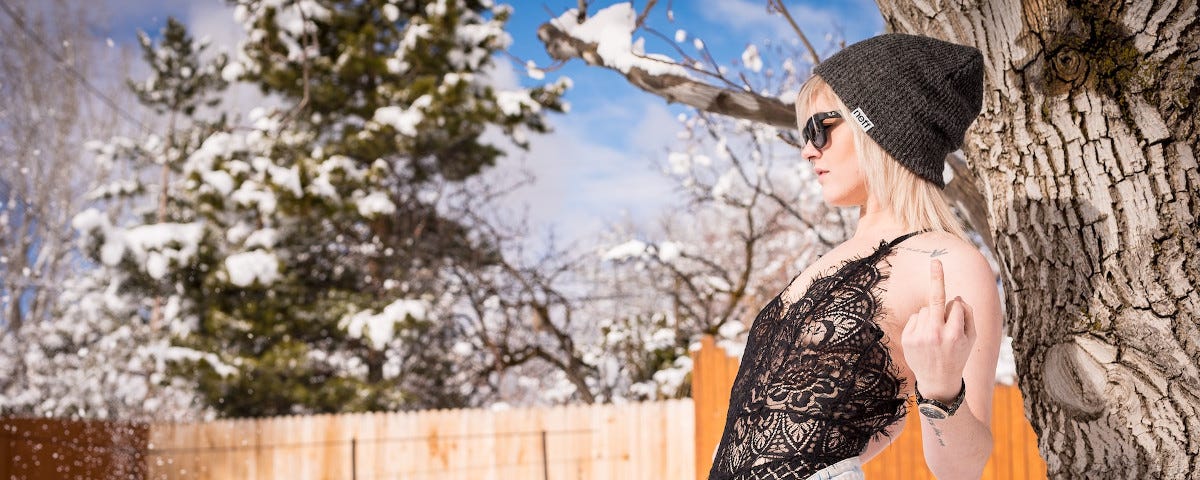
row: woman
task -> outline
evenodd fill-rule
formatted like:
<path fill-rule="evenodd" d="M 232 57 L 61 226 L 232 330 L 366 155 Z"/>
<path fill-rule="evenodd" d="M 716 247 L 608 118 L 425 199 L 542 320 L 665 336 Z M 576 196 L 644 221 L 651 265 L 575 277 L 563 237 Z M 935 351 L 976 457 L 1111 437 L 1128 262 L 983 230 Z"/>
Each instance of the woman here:
<path fill-rule="evenodd" d="M 924 455 L 928 468 L 940 479 L 978 478 L 991 452 L 991 401 L 1001 334 L 1001 315 L 994 275 L 981 253 L 969 243 L 942 195 L 944 158 L 961 144 L 982 103 L 982 56 L 978 50 L 925 37 L 889 33 L 851 45 L 819 65 L 797 96 L 796 111 L 805 142 L 800 154 L 814 166 L 825 200 L 834 206 L 861 207 L 855 234 L 799 274 L 756 317 L 733 389 L 724 435 L 716 453 L 709 479 L 862 479 L 861 463 L 878 454 L 903 427 L 906 399 L 915 395 L 921 416 Z"/>

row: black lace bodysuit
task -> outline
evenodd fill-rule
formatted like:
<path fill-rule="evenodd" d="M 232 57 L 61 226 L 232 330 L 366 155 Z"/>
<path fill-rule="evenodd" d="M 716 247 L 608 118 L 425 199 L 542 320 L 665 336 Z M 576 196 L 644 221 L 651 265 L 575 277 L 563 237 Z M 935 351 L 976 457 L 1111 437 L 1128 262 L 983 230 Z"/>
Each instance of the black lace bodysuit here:
<path fill-rule="evenodd" d="M 791 305 L 783 305 L 782 291 L 759 312 L 751 328 L 741 363 L 733 385 L 726 424 L 708 480 L 803 479 L 831 464 L 861 454 L 872 437 L 883 432 L 906 414 L 901 380 L 885 343 L 885 334 L 878 324 L 883 315 L 882 295 L 876 291 L 887 275 L 877 265 L 902 241 L 921 232 L 912 232 L 880 245 L 871 255 L 846 261 L 832 273 L 815 277 L 805 293 Z"/>

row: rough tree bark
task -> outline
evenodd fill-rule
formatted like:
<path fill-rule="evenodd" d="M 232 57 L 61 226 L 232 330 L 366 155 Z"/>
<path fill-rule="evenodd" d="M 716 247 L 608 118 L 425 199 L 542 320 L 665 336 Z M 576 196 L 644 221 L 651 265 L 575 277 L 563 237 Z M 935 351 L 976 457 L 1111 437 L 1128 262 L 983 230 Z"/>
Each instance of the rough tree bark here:
<path fill-rule="evenodd" d="M 1200 193 L 1200 171 L 1195 158 L 1200 136 L 1200 18 L 1196 1 L 879 0 L 889 31 L 923 34 L 981 48 L 987 65 L 984 111 L 969 133 L 964 152 L 973 176 L 955 175 L 967 184 L 951 196 L 977 194 L 989 226 L 979 231 L 991 237 L 1002 266 L 1009 330 L 1013 336 L 1021 389 L 1052 478 L 1184 478 L 1200 470 L 1200 281 Z M 712 101 L 694 101 L 652 87 L 669 83 L 630 78 L 632 83 L 666 98 L 707 110 L 780 125 L 764 108 L 750 116 Z M 549 51 L 588 60 L 587 46 L 557 40 L 545 25 L 539 32 Z M 671 79 L 674 91 L 684 83 Z"/>
<path fill-rule="evenodd" d="M 1200 326 L 1196 323 L 1200 312 L 1200 247 L 1197 243 L 1200 177 L 1196 160 L 1200 90 L 1200 29 L 1196 1 L 1091 1 L 879 2 L 889 30 L 925 34 L 981 48 L 987 62 L 985 111 L 971 130 L 964 152 L 981 179 L 1006 288 L 1007 321 L 1015 346 L 1021 388 L 1052 477 L 1183 478 L 1200 470 Z"/>

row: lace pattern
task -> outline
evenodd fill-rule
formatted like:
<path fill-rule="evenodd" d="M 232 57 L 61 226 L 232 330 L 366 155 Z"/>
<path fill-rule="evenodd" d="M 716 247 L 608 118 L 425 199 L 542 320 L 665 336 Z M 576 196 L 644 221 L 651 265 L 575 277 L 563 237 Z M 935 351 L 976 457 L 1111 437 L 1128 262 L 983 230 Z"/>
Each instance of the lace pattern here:
<path fill-rule="evenodd" d="M 708 479 L 802 479 L 831 464 L 860 454 L 873 436 L 880 434 L 905 415 L 905 398 L 901 396 L 903 384 L 886 344 L 886 337 L 878 322 L 883 317 L 883 303 L 879 285 L 889 275 L 877 265 L 902 241 L 921 232 L 912 232 L 889 242 L 883 242 L 868 256 L 848 259 L 831 273 L 818 275 L 795 302 L 785 305 L 781 292 L 761 310 L 754 321 L 732 390 L 726 426 Z"/>

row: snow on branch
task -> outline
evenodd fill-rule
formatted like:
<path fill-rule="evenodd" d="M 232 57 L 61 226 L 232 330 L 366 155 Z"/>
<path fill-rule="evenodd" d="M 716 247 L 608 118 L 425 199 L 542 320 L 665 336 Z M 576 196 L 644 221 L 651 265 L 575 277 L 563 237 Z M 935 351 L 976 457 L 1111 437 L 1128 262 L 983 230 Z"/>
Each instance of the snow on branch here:
<path fill-rule="evenodd" d="M 390 304 L 377 314 L 369 310 L 363 310 L 347 316 L 340 321 L 339 326 L 346 329 L 351 338 L 367 338 L 374 349 L 382 351 L 386 348 L 388 343 L 392 341 L 396 334 L 395 324 L 410 318 L 422 320 L 427 318 L 427 313 L 431 306 L 422 300 L 400 299 Z"/>
<path fill-rule="evenodd" d="M 632 35 L 637 25 L 631 4 L 624 3 L 607 7 L 580 23 L 578 12 L 573 9 L 539 27 L 538 36 L 553 59 L 563 62 L 577 57 L 592 65 L 601 66 L 621 73 L 635 86 L 672 102 L 679 102 L 705 111 L 753 121 L 788 129 L 795 129 L 795 116 L 791 107 L 777 98 L 765 96 L 738 89 L 718 87 L 687 76 L 687 68 L 665 56 L 640 54 L 635 51 Z"/>

